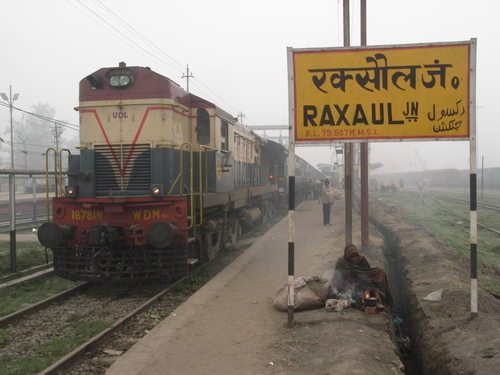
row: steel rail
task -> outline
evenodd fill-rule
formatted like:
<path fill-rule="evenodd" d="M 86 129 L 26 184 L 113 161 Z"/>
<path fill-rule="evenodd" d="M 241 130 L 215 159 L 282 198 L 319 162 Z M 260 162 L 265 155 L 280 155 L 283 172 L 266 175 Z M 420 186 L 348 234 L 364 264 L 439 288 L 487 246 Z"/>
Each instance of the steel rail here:
<path fill-rule="evenodd" d="M 44 218 L 40 218 L 35 220 L 31 219 L 22 219 L 17 221 L 17 227 L 18 231 L 20 231 L 33 228 L 33 227 L 38 228 L 38 226 L 48 221 Z M 0 222 L 0 233 L 4 233 L 4 234 L 9 232 L 9 223 L 7 222 Z"/>
<path fill-rule="evenodd" d="M 446 212 L 450 213 L 459 218 L 467 222 L 471 221 L 467 218 L 462 216 L 448 207 L 447 207 L 441 202 L 438 200 L 451 201 L 457 203 L 469 204 L 468 203 L 468 201 L 464 201 L 458 202 L 460 201 L 453 198 L 439 197 L 438 197 L 427 194 L 421 194 L 421 195 L 429 198 L 432 199 L 442 206 L 443 206 Z M 500 234 L 500 231 L 487 226 L 478 222 L 477 224 L 478 226 L 488 230 L 497 234 Z M 496 208 L 495 206 L 491 206 L 489 209 L 500 210 L 500 207 Z"/>
<path fill-rule="evenodd" d="M 71 288 L 39 302 L 20 310 L 1 318 L 0 319 L 0 329 L 23 317 L 32 314 L 45 308 L 54 302 L 58 302 L 68 298 L 73 295 L 77 293 L 85 290 L 89 288 L 90 283 L 85 283 L 72 288 Z"/>
<path fill-rule="evenodd" d="M 111 339 L 112 334 L 113 334 L 120 329 L 136 315 L 141 313 L 146 310 L 158 300 L 188 278 L 186 277 L 180 279 L 150 299 L 127 315 L 120 319 L 104 330 L 53 364 L 38 374 L 39 375 L 53 375 L 58 374 L 62 371 L 70 368 L 75 365 L 80 358 L 87 352 L 96 350 L 99 346 L 104 344 Z"/>

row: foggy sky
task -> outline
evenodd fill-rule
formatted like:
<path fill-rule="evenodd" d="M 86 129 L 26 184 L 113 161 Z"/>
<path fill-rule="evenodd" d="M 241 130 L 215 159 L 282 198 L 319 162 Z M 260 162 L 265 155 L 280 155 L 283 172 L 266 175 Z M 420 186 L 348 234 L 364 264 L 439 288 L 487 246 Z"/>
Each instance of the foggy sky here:
<path fill-rule="evenodd" d="M 78 125 L 78 113 L 72 109 L 78 105 L 78 84 L 81 79 L 102 67 L 117 66 L 121 60 L 129 65 L 148 66 L 186 88 L 186 65 L 194 77 L 190 79 L 190 91 L 213 102 L 235 116 L 242 115 L 245 125 L 284 125 L 288 123 L 288 93 L 286 48 L 340 47 L 343 43 L 342 28 L 343 0 L 237 0 L 183 0 L 144 0 L 140 2 L 129 0 L 19 0 L 2 2 L 0 17 L 2 32 L 0 71 L 0 92 L 9 93 L 9 84 L 20 97 L 13 105 L 25 110 L 38 103 L 47 103 L 56 109 L 56 119 Z M 500 137 L 500 125 L 494 113 L 500 80 L 497 70 L 499 23 L 496 18 L 500 10 L 500 2 L 492 0 L 423 0 L 417 1 L 395 0 L 367 0 L 367 45 L 381 45 L 465 41 L 477 37 L 478 166 L 493 167 L 500 166 L 497 142 Z M 371 142 L 371 163 L 382 163 L 381 172 L 450 168 L 469 169 L 469 142 L 462 141 L 444 142 Z M 312 164 L 330 163 L 334 155 L 329 146 L 321 147 L 297 147 L 296 152 Z M 10 154 L 9 107 L 0 106 L 0 136 L 6 143 L 0 143 L 2 160 L 8 159 Z M 351 0 L 351 46 L 359 45 L 359 0 Z M 77 131 L 67 130 L 65 137 L 77 137 Z M 21 114 L 14 110 L 14 118 L 21 119 Z"/>

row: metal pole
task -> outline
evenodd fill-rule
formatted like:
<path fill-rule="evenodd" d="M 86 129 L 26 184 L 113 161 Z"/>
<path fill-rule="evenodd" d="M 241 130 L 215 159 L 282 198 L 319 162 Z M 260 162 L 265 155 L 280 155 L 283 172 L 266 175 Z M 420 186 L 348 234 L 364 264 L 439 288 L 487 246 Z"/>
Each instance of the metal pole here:
<path fill-rule="evenodd" d="M 346 245 L 352 242 L 352 193 L 353 195 L 352 186 L 352 173 L 353 169 L 352 160 L 352 149 L 353 151 L 352 143 L 345 143 L 345 153 L 344 157 L 345 161 L 345 222 L 346 232 L 345 236 Z M 343 5 L 343 26 L 344 46 L 350 46 L 350 26 L 349 19 L 350 15 L 349 8 L 349 0 L 344 0 Z"/>
<path fill-rule="evenodd" d="M 15 213 L 16 215 L 15 194 L 15 175 L 12 173 L 9 177 L 9 189 L 10 211 L 10 272 L 15 274 L 16 270 L 16 255 L 17 251 L 16 246 L 16 220 Z M 10 121 L 11 151 L 11 169 L 14 170 L 14 153 L 13 130 L 13 106 L 12 89 L 10 85 L 9 87 L 10 92 L 9 95 Z M 17 94 L 15 96 L 17 99 Z"/>
<path fill-rule="evenodd" d="M 470 122 L 470 206 L 470 257 L 471 279 L 471 317 L 477 316 L 478 312 L 478 291 L 477 268 L 477 175 L 476 171 L 477 167 L 477 150 L 476 113 L 476 105 L 475 101 L 476 85 L 476 39 L 472 39 L 470 46 L 470 96 L 470 112 L 469 116 Z"/>
<path fill-rule="evenodd" d="M 35 222 L 37 215 L 37 211 L 36 207 L 37 203 L 36 198 L 37 191 L 36 190 L 36 178 L 34 177 L 32 177 L 33 196 L 33 219 Z"/>
<path fill-rule="evenodd" d="M 369 248 L 369 167 L 368 142 L 362 142 L 360 145 L 360 150 L 361 194 L 361 248 L 365 253 Z M 367 42 L 366 21 L 366 0 L 361 0 L 360 6 L 361 16 L 361 46 L 366 46 Z"/>
<path fill-rule="evenodd" d="M 295 131 L 294 133 L 295 123 L 294 112 L 295 112 L 293 92 L 293 83 L 294 79 L 293 70 L 293 52 L 292 48 L 287 49 L 289 92 L 289 144 L 288 167 L 289 201 L 289 212 L 288 216 L 289 220 L 288 257 L 288 315 L 288 327 L 292 327 L 294 324 L 294 264 L 295 242 Z"/>
<path fill-rule="evenodd" d="M 57 122 L 54 122 L 55 130 L 55 138 L 56 152 L 58 155 L 59 151 L 59 141 L 58 126 Z"/>
<path fill-rule="evenodd" d="M 482 170 L 481 177 L 481 198 L 483 198 L 483 193 L 484 177 L 484 154 L 482 157 L 482 163 L 481 172 Z"/>
<path fill-rule="evenodd" d="M 182 76 L 182 78 L 187 78 L 187 90 L 189 93 L 189 80 L 190 78 L 194 78 L 189 72 L 189 67 L 187 64 L 187 74 Z"/>

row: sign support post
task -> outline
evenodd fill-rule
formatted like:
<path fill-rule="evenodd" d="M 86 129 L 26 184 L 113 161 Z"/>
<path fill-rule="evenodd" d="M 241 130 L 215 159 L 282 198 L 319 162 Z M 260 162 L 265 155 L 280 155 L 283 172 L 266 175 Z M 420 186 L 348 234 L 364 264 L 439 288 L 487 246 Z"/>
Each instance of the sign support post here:
<path fill-rule="evenodd" d="M 470 82 L 469 107 L 470 135 L 469 139 L 470 149 L 470 257 L 471 279 L 471 317 L 477 316 L 478 310 L 478 291 L 477 268 L 477 176 L 476 172 L 477 164 L 477 149 L 476 112 L 476 102 L 475 98 L 476 84 L 476 50 L 477 46 L 476 39 L 471 40 L 470 56 L 471 65 L 470 72 Z"/>
<path fill-rule="evenodd" d="M 346 162 L 346 240 L 350 242 L 349 233 L 349 220 L 352 183 L 347 164 L 352 156 L 350 150 L 353 142 L 394 141 L 470 141 L 470 219 L 471 301 L 471 315 L 477 314 L 477 239 L 476 112 L 476 38 L 469 41 L 442 43 L 414 44 L 395 46 L 365 46 L 357 47 L 288 49 L 290 140 L 290 223 L 289 253 L 293 255 L 294 229 L 294 176 L 295 146 L 300 143 L 308 144 L 315 143 L 345 142 Z M 293 283 L 293 267 L 289 267 L 289 286 Z"/>
<path fill-rule="evenodd" d="M 288 47 L 287 50 L 289 90 L 289 142 L 288 168 L 289 200 L 289 211 L 288 215 L 289 223 L 288 250 L 288 327 L 292 327 L 294 323 L 294 269 L 295 223 L 295 135 L 295 107 L 293 91 L 294 80 L 293 73 L 293 67 L 292 48 Z"/>
<path fill-rule="evenodd" d="M 369 142 L 362 142 L 360 145 L 360 174 L 361 196 L 361 246 L 362 252 L 367 253 L 369 249 L 369 151 Z M 361 46 L 366 46 L 367 41 L 366 18 L 366 0 L 361 0 L 360 4 L 361 14 Z"/>
<path fill-rule="evenodd" d="M 353 151 L 353 143 L 344 143 L 344 184 L 345 206 L 345 244 L 347 245 L 353 242 L 352 235 L 352 217 L 353 195 L 353 162 L 354 158 Z M 350 6 L 349 0 L 344 0 L 343 7 L 343 31 L 344 47 L 350 47 Z"/>

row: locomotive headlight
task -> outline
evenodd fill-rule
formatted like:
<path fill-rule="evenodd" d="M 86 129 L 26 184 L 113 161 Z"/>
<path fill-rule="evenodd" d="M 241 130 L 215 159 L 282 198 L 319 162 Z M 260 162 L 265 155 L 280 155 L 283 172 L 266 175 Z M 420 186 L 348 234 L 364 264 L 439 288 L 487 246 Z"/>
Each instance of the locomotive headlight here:
<path fill-rule="evenodd" d="M 152 196 L 162 196 L 163 194 L 163 189 L 162 185 L 158 184 L 154 184 L 156 185 L 152 185 L 150 189 L 151 195 Z"/>
<path fill-rule="evenodd" d="M 66 197 L 70 197 L 72 198 L 77 197 L 78 191 L 77 187 L 75 186 L 66 186 L 65 189 L 65 195 Z"/>
<path fill-rule="evenodd" d="M 112 75 L 109 79 L 109 84 L 113 87 L 123 87 L 128 85 L 131 83 L 131 79 L 129 75 L 125 74 L 115 74 L 117 75 Z"/>

